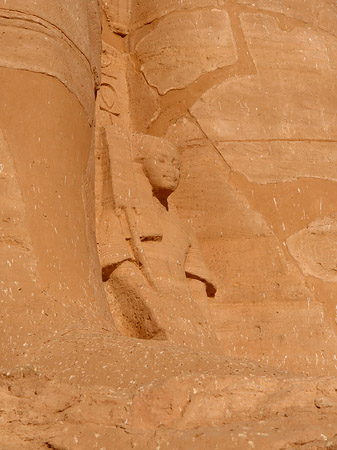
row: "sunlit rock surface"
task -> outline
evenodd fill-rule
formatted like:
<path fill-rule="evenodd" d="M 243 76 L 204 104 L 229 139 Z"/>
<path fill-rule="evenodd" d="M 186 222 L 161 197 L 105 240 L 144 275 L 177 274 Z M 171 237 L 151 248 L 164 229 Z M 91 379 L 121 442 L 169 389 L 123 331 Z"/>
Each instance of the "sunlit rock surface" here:
<path fill-rule="evenodd" d="M 48 1 L 8 0 L 0 6 L 0 223 L 0 320 L 2 325 L 0 368 L 0 447 L 6 450 L 47 448 L 62 449 L 114 448 L 179 449 L 337 449 L 336 229 L 336 134 L 337 6 L 330 0 L 159 0 Z"/>

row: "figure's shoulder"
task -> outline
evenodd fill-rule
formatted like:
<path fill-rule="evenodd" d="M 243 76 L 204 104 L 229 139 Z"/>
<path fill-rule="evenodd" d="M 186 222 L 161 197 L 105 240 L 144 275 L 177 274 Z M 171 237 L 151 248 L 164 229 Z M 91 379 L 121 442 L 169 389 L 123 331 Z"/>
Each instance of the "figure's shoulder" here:
<path fill-rule="evenodd" d="M 185 222 L 178 215 L 175 211 L 168 210 L 165 215 L 164 213 L 159 219 L 163 226 L 166 230 L 166 232 L 170 229 L 172 233 L 176 234 L 178 236 L 184 236 L 184 238 L 188 243 L 189 247 L 191 244 L 191 231 Z"/>

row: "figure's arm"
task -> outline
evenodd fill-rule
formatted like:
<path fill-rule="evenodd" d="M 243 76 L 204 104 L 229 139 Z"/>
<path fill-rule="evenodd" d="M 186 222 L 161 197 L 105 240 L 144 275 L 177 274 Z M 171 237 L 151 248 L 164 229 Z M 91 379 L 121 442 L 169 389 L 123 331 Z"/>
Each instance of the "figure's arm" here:
<path fill-rule="evenodd" d="M 185 269 L 186 277 L 197 280 L 205 284 L 206 292 L 208 297 L 214 297 L 216 293 L 217 289 L 215 282 L 212 278 L 203 256 L 197 239 L 194 233 L 189 228 L 190 244 L 189 252 L 188 253 L 185 264 Z"/>
<path fill-rule="evenodd" d="M 97 231 L 98 247 L 99 258 L 102 271 L 102 277 L 103 281 L 106 281 L 117 267 L 125 261 L 132 261 L 134 258 L 131 250 L 127 243 L 125 238 L 122 233 L 120 221 L 112 209 L 107 209 L 102 214 L 99 221 L 99 226 Z"/>
<path fill-rule="evenodd" d="M 204 283 L 206 290 L 207 296 L 210 297 L 214 297 L 217 291 L 217 288 L 215 282 L 203 276 L 197 275 L 191 271 L 186 271 L 186 277 L 191 279 L 198 280 L 203 283 Z"/>

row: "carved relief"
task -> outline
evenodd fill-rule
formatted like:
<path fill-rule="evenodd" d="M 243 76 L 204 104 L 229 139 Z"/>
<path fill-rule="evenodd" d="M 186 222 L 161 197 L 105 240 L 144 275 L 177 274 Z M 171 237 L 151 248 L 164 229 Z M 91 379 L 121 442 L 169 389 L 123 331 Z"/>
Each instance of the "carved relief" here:
<path fill-rule="evenodd" d="M 101 134 L 101 145 L 105 168 L 104 175 L 101 212 L 98 218 L 98 240 L 103 279 L 115 321 L 122 333 L 134 337 L 176 340 L 181 339 L 188 345 L 210 346 L 216 343 L 216 339 L 211 330 L 210 324 L 197 302 L 192 298 L 187 279 L 191 279 L 204 286 L 205 308 L 207 303 L 206 292 L 208 296 L 214 296 L 216 289 L 204 261 L 195 237 L 170 210 L 167 197 L 178 187 L 180 173 L 179 156 L 173 145 L 162 139 L 144 135 L 129 135 L 114 127 L 105 127 Z"/>
<path fill-rule="evenodd" d="M 287 245 L 292 256 L 295 258 L 303 272 L 307 276 L 313 276 L 321 279 L 327 282 L 337 282 L 337 268 L 336 264 L 337 252 L 337 227 L 336 214 L 328 216 L 322 217 L 308 224 L 308 226 L 294 234 L 287 239 Z"/>
<path fill-rule="evenodd" d="M 84 6 L 80 0 L 76 0 L 72 2 L 39 0 L 34 2 L 28 2 L 21 0 L 12 0 L 0 8 L 0 67 L 28 70 L 34 72 L 47 74 L 56 78 L 75 94 L 85 110 L 89 121 L 93 120 L 92 110 L 93 111 L 95 99 L 94 94 L 99 85 L 100 79 L 99 55 L 101 46 L 100 18 L 100 6 L 98 1 L 89 2 Z"/>
<path fill-rule="evenodd" d="M 103 43 L 101 64 L 102 72 L 101 71 L 102 79 L 101 84 L 96 103 L 97 123 L 98 128 L 109 125 L 116 124 L 124 128 L 128 128 L 129 122 L 129 115 L 128 111 L 129 107 L 128 98 L 128 89 L 126 75 L 129 68 L 129 61 L 128 57 L 111 46 L 107 43 Z"/>
<path fill-rule="evenodd" d="M 202 75 L 216 69 L 235 64 L 237 60 L 237 52 L 228 12 L 216 9 L 208 10 L 185 11 L 163 18 L 153 30 L 137 41 L 137 33 L 135 37 L 135 52 L 141 64 L 141 70 L 150 85 L 156 87 L 162 95 L 172 90 L 185 88 Z M 177 25 L 178 21 L 186 23 L 183 36 Z"/>
<path fill-rule="evenodd" d="M 120 115 L 117 104 L 118 103 L 116 87 L 115 86 L 118 80 L 116 74 L 119 72 L 116 70 L 117 56 L 117 51 L 111 47 L 106 44 L 102 54 L 102 81 L 100 89 L 100 98 L 99 107 L 100 111 L 113 115 L 117 117 Z"/>

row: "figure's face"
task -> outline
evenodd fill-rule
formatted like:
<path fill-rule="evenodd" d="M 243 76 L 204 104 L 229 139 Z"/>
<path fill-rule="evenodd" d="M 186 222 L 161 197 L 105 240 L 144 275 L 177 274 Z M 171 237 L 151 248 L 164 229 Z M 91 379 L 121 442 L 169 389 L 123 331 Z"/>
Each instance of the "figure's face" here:
<path fill-rule="evenodd" d="M 180 159 L 177 151 L 171 148 L 159 147 L 154 155 L 147 157 L 143 163 L 143 169 L 152 186 L 153 191 L 158 198 L 167 198 L 178 186 L 180 178 Z"/>

